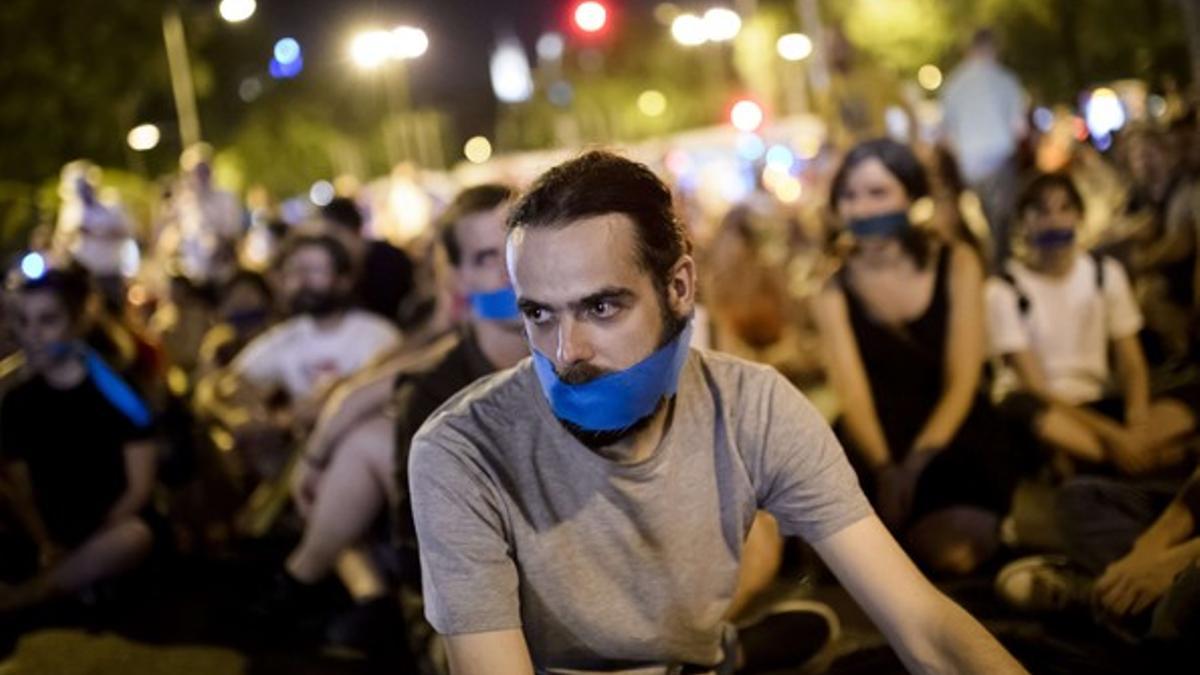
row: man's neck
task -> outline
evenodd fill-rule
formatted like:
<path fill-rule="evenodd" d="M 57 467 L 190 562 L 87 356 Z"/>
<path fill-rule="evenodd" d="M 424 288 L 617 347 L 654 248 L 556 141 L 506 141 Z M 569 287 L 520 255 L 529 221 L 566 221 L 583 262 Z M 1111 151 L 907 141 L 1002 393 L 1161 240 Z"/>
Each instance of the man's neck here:
<path fill-rule="evenodd" d="M 469 322 L 480 350 L 486 359 L 495 369 L 500 370 L 511 367 L 527 356 L 529 352 L 522 330 L 519 325 L 511 327 L 499 322 L 483 320 L 473 318 Z"/>
<path fill-rule="evenodd" d="M 312 319 L 317 329 L 322 332 L 337 330 L 349 311 L 344 309 L 322 316 L 312 315 Z"/>
<path fill-rule="evenodd" d="M 674 402 L 673 398 L 665 404 L 661 405 L 641 429 L 610 445 L 592 449 L 598 454 L 608 460 L 621 464 L 634 464 L 650 458 L 655 452 L 664 437 L 668 423 L 673 412 Z"/>
<path fill-rule="evenodd" d="M 1076 250 L 1072 248 L 1066 251 L 1049 253 L 1040 253 L 1035 256 L 1033 268 L 1039 273 L 1054 278 L 1063 278 L 1073 269 L 1077 254 Z"/>
<path fill-rule="evenodd" d="M 50 386 L 56 389 L 70 389 L 80 384 L 87 375 L 87 370 L 82 360 L 76 357 L 70 357 L 48 367 L 42 371 L 42 376 Z"/>

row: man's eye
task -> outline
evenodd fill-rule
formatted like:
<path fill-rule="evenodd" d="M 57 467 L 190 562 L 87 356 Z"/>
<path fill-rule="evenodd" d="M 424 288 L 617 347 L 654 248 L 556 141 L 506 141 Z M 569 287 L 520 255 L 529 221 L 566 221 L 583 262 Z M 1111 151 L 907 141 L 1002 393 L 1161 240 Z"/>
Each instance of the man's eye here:
<path fill-rule="evenodd" d="M 618 308 L 614 303 L 606 301 L 599 301 L 592 304 L 590 308 L 590 313 L 594 316 L 602 319 L 611 317 L 616 314 Z"/>
<path fill-rule="evenodd" d="M 529 308 L 524 310 L 525 317 L 534 324 L 542 324 L 549 320 L 549 312 L 542 308 Z"/>

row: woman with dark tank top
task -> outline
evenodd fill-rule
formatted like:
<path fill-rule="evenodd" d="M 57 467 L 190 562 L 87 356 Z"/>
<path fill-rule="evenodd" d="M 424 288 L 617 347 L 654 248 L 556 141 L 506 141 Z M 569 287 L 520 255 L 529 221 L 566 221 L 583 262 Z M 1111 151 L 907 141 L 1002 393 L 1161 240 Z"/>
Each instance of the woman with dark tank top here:
<path fill-rule="evenodd" d="M 885 522 L 918 560 L 936 572 L 970 573 L 997 550 L 999 524 L 1007 513 L 1017 478 L 1031 462 L 1017 455 L 1030 444 L 1011 440 L 981 390 L 984 359 L 983 271 L 977 255 L 964 243 L 944 243 L 933 233 L 910 224 L 907 213 L 913 202 L 929 194 L 927 179 L 921 164 L 907 147 L 886 139 L 862 143 L 849 152 L 833 181 L 831 203 L 843 227 L 839 240 L 839 268 L 816 299 L 815 310 L 830 379 L 843 409 L 837 430 L 864 487 Z"/>

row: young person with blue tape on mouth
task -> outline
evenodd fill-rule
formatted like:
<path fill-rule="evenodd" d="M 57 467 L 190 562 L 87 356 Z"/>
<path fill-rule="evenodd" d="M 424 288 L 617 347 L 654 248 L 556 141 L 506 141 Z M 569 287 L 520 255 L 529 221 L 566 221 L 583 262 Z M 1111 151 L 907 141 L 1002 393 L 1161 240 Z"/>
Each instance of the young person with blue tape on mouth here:
<path fill-rule="evenodd" d="M 473 384 L 434 414 L 414 439 L 409 468 L 414 520 L 419 535 L 427 618 L 446 638 L 452 671 L 460 675 L 523 675 L 535 672 L 724 673 L 763 667 L 737 648 L 736 633 L 724 618 L 736 585 L 743 543 L 758 508 L 772 513 L 784 534 L 804 535 L 883 630 L 909 667 L 920 672 L 1024 672 L 979 624 L 924 580 L 873 514 L 835 437 L 806 399 L 771 368 L 689 348 L 696 276 L 686 233 L 672 211 L 670 191 L 647 167 L 606 152 L 590 152 L 546 172 L 516 206 L 509 220 L 508 263 L 535 358 Z M 776 639 L 800 652 L 812 648 L 813 636 L 798 628 Z M 824 621 L 791 623 L 826 632 Z"/>
<path fill-rule="evenodd" d="M 851 247 L 841 255 L 841 266 L 816 299 L 815 311 L 830 380 L 843 410 L 837 429 L 863 484 L 885 523 L 923 565 L 939 573 L 967 574 L 991 557 L 999 545 L 999 527 L 1008 512 L 1018 478 L 1038 463 L 1031 441 L 1011 436 L 980 388 L 984 362 L 983 271 L 977 255 L 966 244 L 941 242 L 933 232 L 910 224 L 908 213 L 915 202 L 929 194 L 924 169 L 908 147 L 885 139 L 861 143 L 849 152 L 834 179 L 829 199 Z"/>
<path fill-rule="evenodd" d="M 0 611 L 18 610 L 84 590 L 94 584 L 132 570 L 149 554 L 154 539 L 150 525 L 150 498 L 155 479 L 157 457 L 151 411 L 134 390 L 82 342 L 85 309 L 89 295 L 88 281 L 79 270 L 44 269 L 44 264 L 10 278 L 10 304 L 15 332 L 25 358 L 28 377 L 9 391 L 0 405 L 0 457 L 3 461 L 4 486 L 0 493 L 39 549 L 39 572 L 16 587 L 0 586 Z"/>
<path fill-rule="evenodd" d="M 315 607 L 315 584 L 335 570 L 357 603 L 355 610 L 333 622 L 326 634 L 332 643 L 371 655 L 398 643 L 394 602 L 389 591 L 388 569 L 397 572 L 401 587 L 415 595 L 421 590 L 407 497 L 406 465 L 411 438 L 425 418 L 451 396 L 480 377 L 517 363 L 528 355 L 516 299 L 504 265 L 505 219 L 515 192 L 502 185 L 487 184 L 464 189 L 435 223 L 450 270 L 449 287 L 470 306 L 457 329 L 427 344 L 412 346 L 334 390 L 305 446 L 305 454 L 291 478 L 294 503 L 306 520 L 302 541 L 288 557 L 268 609 L 271 614 L 291 622 Z M 401 552 L 399 561 L 379 560 L 371 527 L 389 510 L 394 517 Z M 424 638 L 414 637 L 412 648 L 418 658 L 427 655 Z M 409 632 L 419 636 L 418 626 Z"/>

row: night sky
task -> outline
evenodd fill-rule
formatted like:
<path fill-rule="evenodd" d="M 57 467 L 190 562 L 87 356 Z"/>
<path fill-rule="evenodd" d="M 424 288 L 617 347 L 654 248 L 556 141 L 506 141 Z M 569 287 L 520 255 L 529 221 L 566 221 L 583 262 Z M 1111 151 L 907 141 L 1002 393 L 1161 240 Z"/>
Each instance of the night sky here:
<path fill-rule="evenodd" d="M 430 37 L 430 51 L 410 66 L 411 88 L 414 104 L 438 106 L 453 114 L 460 134 L 491 133 L 496 107 L 488 76 L 488 60 L 498 34 L 516 33 L 531 55 L 538 36 L 548 30 L 565 31 L 568 16 L 575 0 L 259 0 L 258 14 L 251 20 L 264 23 L 274 34 L 295 36 L 304 46 L 306 63 L 345 61 L 348 39 L 357 27 L 374 24 L 385 27 L 407 22 L 424 27 Z M 622 20 L 650 20 L 651 0 L 608 0 Z"/>

